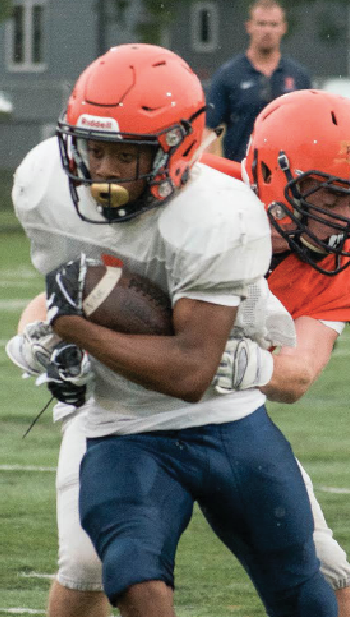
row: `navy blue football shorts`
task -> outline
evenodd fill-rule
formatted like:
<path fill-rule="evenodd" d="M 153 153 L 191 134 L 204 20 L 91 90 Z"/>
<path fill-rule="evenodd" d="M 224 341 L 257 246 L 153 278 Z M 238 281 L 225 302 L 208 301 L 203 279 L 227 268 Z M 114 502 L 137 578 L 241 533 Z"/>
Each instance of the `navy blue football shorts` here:
<path fill-rule="evenodd" d="M 191 518 L 194 502 L 198 503 L 214 532 L 238 558 L 251 578 L 269 614 L 295 617 L 299 615 L 334 615 L 338 614 L 323 608 L 332 605 L 333 600 L 326 594 L 333 594 L 320 573 L 313 541 L 313 519 L 305 485 L 289 443 L 268 416 L 264 406 L 241 420 L 173 431 L 171 430 L 129 435 L 115 435 L 87 440 L 87 450 L 81 466 L 80 509 L 82 526 L 91 538 L 102 563 L 104 588 L 112 604 L 116 603 L 119 595 L 131 585 L 149 580 L 161 580 L 173 588 L 175 555 L 179 540 Z M 308 604 L 316 594 L 320 599 L 320 611 L 308 612 Z M 305 611 L 299 610 L 304 601 Z"/>

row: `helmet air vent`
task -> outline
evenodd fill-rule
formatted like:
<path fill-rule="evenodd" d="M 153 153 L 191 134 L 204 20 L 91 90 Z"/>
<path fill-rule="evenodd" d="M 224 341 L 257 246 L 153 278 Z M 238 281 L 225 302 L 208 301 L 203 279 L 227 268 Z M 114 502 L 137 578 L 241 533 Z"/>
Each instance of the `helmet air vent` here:
<path fill-rule="evenodd" d="M 271 171 L 270 169 L 265 162 L 261 162 L 261 170 L 264 183 L 267 184 L 271 183 Z"/>
<path fill-rule="evenodd" d="M 337 118 L 334 112 L 333 111 L 331 112 L 332 120 L 333 124 L 336 125 L 338 124 L 337 119 Z"/>
<path fill-rule="evenodd" d="M 150 111 L 151 112 L 159 110 L 162 107 L 155 107 L 145 106 L 146 105 L 142 106 L 142 110 L 146 111 Z"/>

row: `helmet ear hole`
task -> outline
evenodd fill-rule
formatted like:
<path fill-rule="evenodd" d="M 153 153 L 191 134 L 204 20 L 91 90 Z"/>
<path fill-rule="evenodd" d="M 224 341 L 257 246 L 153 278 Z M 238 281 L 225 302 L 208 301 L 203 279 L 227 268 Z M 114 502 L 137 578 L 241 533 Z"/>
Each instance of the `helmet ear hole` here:
<path fill-rule="evenodd" d="M 261 167 L 262 177 L 265 184 L 270 184 L 271 182 L 271 171 L 267 164 L 263 162 L 261 162 Z"/>

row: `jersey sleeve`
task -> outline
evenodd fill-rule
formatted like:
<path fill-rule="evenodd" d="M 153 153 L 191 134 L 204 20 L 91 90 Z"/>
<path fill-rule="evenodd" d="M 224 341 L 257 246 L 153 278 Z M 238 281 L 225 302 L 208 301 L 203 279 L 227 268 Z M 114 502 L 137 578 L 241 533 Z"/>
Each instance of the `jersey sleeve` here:
<path fill-rule="evenodd" d="M 328 321 L 322 320 L 318 320 L 326 326 L 336 331 L 338 335 L 339 336 L 342 332 L 345 326 L 345 323 L 343 322 Z"/>
<path fill-rule="evenodd" d="M 269 288 L 281 301 L 295 319 L 304 316 L 308 316 L 319 320 L 333 322 L 350 322 L 350 271 L 346 269 L 335 276 L 330 277 L 321 274 L 314 270 L 309 264 L 301 262 L 296 256 L 292 254 L 282 261 L 268 278 Z M 330 261 L 334 257 L 329 255 L 326 259 Z"/>
<path fill-rule="evenodd" d="M 56 219 L 61 226 L 66 225 L 67 219 L 66 205 L 71 203 L 67 179 L 61 167 L 57 140 L 53 138 L 40 143 L 28 153 L 15 172 L 12 194 L 13 205 L 17 217 L 31 243 L 31 257 L 33 265 L 43 274 L 57 265 L 54 260 L 55 254 L 61 255 L 61 261 L 64 261 L 66 240 L 63 235 L 54 234 Z M 56 250 L 52 252 L 52 245 Z"/>
<path fill-rule="evenodd" d="M 58 143 L 55 137 L 42 142 L 29 152 L 15 172 L 12 194 L 13 205 L 18 219 L 31 243 L 31 259 L 33 264 L 41 273 L 45 274 L 62 263 L 88 250 L 91 255 L 91 237 L 89 233 L 89 224 L 80 220 L 76 213 L 70 196 L 68 179 L 61 165 Z M 74 238 L 75 244 L 73 248 L 70 239 Z"/>
<path fill-rule="evenodd" d="M 42 142 L 29 151 L 15 172 L 12 193 L 12 198 L 15 212 L 20 222 L 24 225 L 31 219 L 31 211 L 37 211 L 37 206 L 40 201 L 47 190 L 48 182 L 48 177 L 58 176 L 58 184 L 62 179 L 62 174 L 57 173 L 59 169 L 59 152 L 57 140 L 52 138 Z M 54 183 L 51 191 L 53 196 L 56 186 Z M 55 169 L 56 174 L 52 174 L 52 169 Z"/>

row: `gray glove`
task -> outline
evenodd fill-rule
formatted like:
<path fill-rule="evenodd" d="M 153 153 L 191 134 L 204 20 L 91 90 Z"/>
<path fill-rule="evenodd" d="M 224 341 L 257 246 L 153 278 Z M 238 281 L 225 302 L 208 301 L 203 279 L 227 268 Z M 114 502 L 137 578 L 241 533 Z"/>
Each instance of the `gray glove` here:
<path fill-rule="evenodd" d="M 250 339 L 245 337 L 229 339 L 221 359 L 220 364 L 214 379 L 215 390 L 220 394 L 227 394 L 234 391 L 257 387 L 266 385 L 270 381 L 273 371 L 273 358 L 270 352 L 260 347 L 257 343 Z"/>
<path fill-rule="evenodd" d="M 46 372 L 47 367 L 50 361 L 52 351 L 55 347 L 62 339 L 54 333 L 51 327 L 47 322 L 37 321 L 32 323 L 27 324 L 22 334 L 16 335 L 9 340 L 6 346 L 6 352 L 11 361 L 28 374 L 35 375 L 39 375 Z"/>

